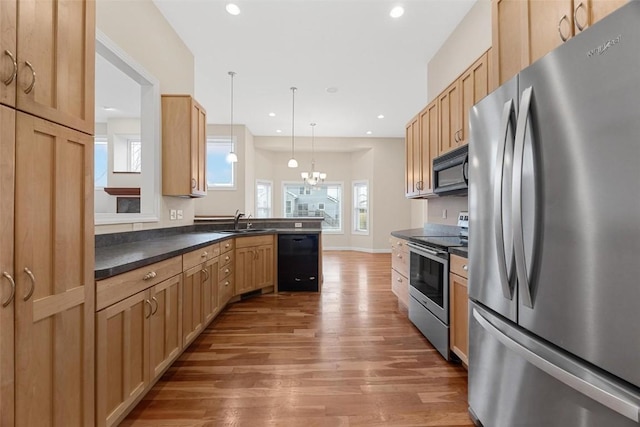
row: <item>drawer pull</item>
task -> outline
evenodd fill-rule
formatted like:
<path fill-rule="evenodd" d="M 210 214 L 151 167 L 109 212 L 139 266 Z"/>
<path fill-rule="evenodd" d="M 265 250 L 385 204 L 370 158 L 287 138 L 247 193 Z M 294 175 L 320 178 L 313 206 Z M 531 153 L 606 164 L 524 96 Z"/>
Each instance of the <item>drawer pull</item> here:
<path fill-rule="evenodd" d="M 143 280 L 147 281 L 148 280 L 155 278 L 157 275 L 158 274 L 154 271 L 152 271 L 148 273 L 143 277 Z"/>
<path fill-rule="evenodd" d="M 397 254 L 397 258 L 402 259 L 402 255 L 401 254 Z"/>
<path fill-rule="evenodd" d="M 202 258 L 204 258 L 208 256 L 208 252 L 206 251 L 204 251 L 201 255 Z"/>
<path fill-rule="evenodd" d="M 468 267 L 467 264 L 464 264 L 462 268 L 464 271 L 468 271 Z"/>
<path fill-rule="evenodd" d="M 230 284 L 229 280 L 228 282 L 227 280 L 225 283 L 225 286 L 229 286 Z"/>
<path fill-rule="evenodd" d="M 228 257 L 227 255 L 225 258 L 225 261 L 229 261 L 230 259 L 229 255 Z"/>
<path fill-rule="evenodd" d="M 402 279 L 401 278 L 397 278 L 397 282 L 402 283 Z"/>
<path fill-rule="evenodd" d="M 317 278 L 314 276 L 309 277 L 310 280 L 314 280 Z"/>
<path fill-rule="evenodd" d="M 226 243 L 225 246 L 225 248 L 229 248 L 230 247 L 230 243 Z"/>
<path fill-rule="evenodd" d="M 11 275 L 7 272 L 3 272 L 2 275 L 10 282 L 11 286 L 11 291 L 10 295 L 7 300 L 2 303 L 2 307 L 7 307 L 13 300 L 15 296 L 15 291 L 16 287 L 15 282 Z"/>
<path fill-rule="evenodd" d="M 225 274 L 229 274 L 230 272 L 230 271 L 227 267 L 224 272 Z"/>
<path fill-rule="evenodd" d="M 298 278 L 293 279 L 297 282 L 301 282 L 301 280 L 302 279 Z"/>

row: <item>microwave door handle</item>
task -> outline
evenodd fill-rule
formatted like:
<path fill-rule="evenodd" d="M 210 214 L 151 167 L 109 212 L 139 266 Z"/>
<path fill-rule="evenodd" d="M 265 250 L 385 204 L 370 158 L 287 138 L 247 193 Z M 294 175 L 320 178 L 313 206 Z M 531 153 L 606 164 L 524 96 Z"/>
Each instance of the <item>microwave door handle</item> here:
<path fill-rule="evenodd" d="M 527 269 L 525 256 L 522 199 L 523 166 L 524 160 L 524 146 L 526 133 L 527 123 L 529 119 L 532 93 L 532 87 L 529 87 L 523 91 L 520 105 L 515 138 L 513 183 L 512 187 L 513 195 L 513 203 L 512 207 L 514 250 L 516 265 L 516 271 L 520 289 L 523 304 L 529 308 L 533 308 L 533 304 L 530 283 L 530 279 Z"/>
<path fill-rule="evenodd" d="M 494 224 L 494 233 L 497 255 L 498 270 L 500 278 L 503 295 L 506 299 L 513 300 L 513 293 L 509 281 L 510 274 L 507 270 L 507 262 L 504 243 L 504 228 L 502 202 L 503 203 L 504 168 L 507 140 L 511 133 L 509 132 L 512 127 L 513 100 L 509 100 L 504 105 L 501 122 L 501 137 L 498 143 L 496 166 L 497 172 L 495 175 L 493 198 Z"/>

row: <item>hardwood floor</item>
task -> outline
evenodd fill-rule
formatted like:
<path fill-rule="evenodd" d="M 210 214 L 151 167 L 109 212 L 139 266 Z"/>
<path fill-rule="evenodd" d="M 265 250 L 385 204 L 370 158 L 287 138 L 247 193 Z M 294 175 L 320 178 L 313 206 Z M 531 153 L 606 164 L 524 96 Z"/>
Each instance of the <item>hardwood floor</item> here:
<path fill-rule="evenodd" d="M 473 426 L 467 414 L 467 373 L 461 366 L 446 362 L 398 309 L 396 297 L 390 291 L 390 255 L 327 251 L 323 253 L 325 282 L 321 293 L 285 293 L 264 295 L 233 304 L 224 311 L 181 356 L 121 425 L 126 426 L 300 426 L 306 427 L 379 426 Z"/>

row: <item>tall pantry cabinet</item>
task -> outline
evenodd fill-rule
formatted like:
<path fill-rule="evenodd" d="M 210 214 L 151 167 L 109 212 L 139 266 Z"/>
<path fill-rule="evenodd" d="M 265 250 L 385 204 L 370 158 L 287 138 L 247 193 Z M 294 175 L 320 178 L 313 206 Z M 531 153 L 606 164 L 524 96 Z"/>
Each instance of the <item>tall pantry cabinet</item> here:
<path fill-rule="evenodd" d="M 93 153 L 95 30 L 95 5 L 93 0 L 2 0 L 0 6 L 0 129 L 0 426 L 85 426 L 94 424 L 94 316 L 95 312 L 93 218 Z"/>

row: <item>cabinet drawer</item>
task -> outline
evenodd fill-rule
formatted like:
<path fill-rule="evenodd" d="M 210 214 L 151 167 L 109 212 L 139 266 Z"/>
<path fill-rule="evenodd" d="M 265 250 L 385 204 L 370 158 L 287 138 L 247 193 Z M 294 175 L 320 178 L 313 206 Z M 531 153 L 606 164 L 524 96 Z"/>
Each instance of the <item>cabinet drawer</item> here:
<path fill-rule="evenodd" d="M 231 263 L 227 263 L 229 264 L 224 265 L 219 268 L 219 275 L 218 277 L 220 281 L 222 281 L 228 277 L 233 273 L 233 264 Z"/>
<path fill-rule="evenodd" d="M 229 239 L 220 243 L 220 253 L 222 254 L 233 250 L 235 246 L 234 241 L 234 239 Z"/>
<path fill-rule="evenodd" d="M 224 266 L 228 265 L 232 265 L 233 258 L 234 256 L 233 252 L 225 252 L 227 253 L 222 253 L 219 258 L 220 265 L 221 269 Z"/>
<path fill-rule="evenodd" d="M 178 256 L 103 280 L 97 282 L 96 291 L 96 311 L 100 310 L 137 293 L 161 282 L 182 272 L 182 256 Z"/>
<path fill-rule="evenodd" d="M 396 271 L 392 270 L 392 291 L 398 298 L 399 302 L 408 307 L 409 295 L 408 283 L 408 279 L 404 276 L 400 274 Z"/>
<path fill-rule="evenodd" d="M 185 254 L 183 256 L 183 270 L 185 271 L 201 263 L 212 259 L 220 255 L 220 244 L 216 243 Z"/>
<path fill-rule="evenodd" d="M 459 276 L 466 278 L 468 278 L 468 259 L 455 255 L 451 255 L 450 260 L 450 272 Z"/>
<path fill-rule="evenodd" d="M 243 248 L 257 246 L 265 245 L 269 245 L 274 243 L 274 235 L 262 235 L 260 236 L 255 236 L 236 238 L 235 244 L 236 248 Z"/>
<path fill-rule="evenodd" d="M 405 277 L 409 277 L 409 252 L 403 249 L 398 249 L 392 248 L 392 268 Z"/>
<path fill-rule="evenodd" d="M 224 279 L 219 282 L 218 293 L 218 301 L 221 308 L 231 299 L 234 293 L 234 277 L 235 276 L 231 275 Z"/>
<path fill-rule="evenodd" d="M 396 236 L 390 236 L 389 240 L 392 250 L 396 249 L 397 250 L 401 250 L 408 251 L 407 246 L 407 241 L 403 239 L 395 237 Z"/>

